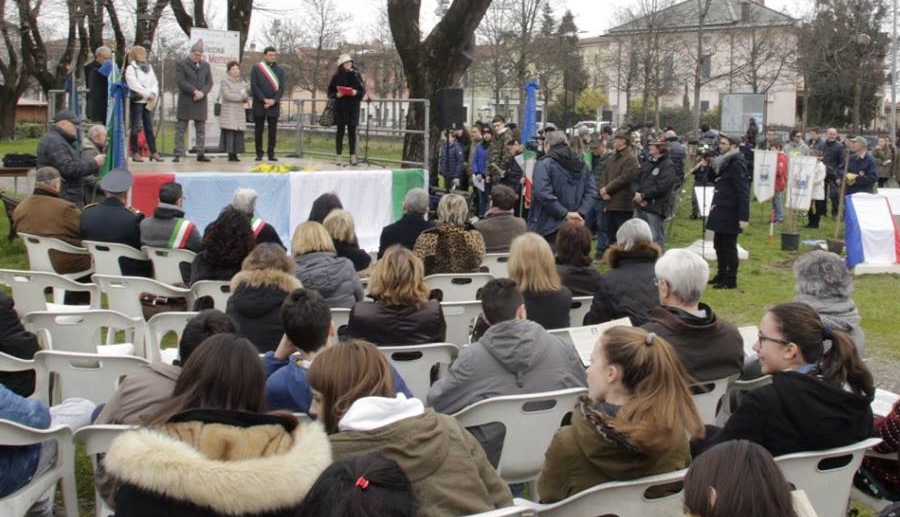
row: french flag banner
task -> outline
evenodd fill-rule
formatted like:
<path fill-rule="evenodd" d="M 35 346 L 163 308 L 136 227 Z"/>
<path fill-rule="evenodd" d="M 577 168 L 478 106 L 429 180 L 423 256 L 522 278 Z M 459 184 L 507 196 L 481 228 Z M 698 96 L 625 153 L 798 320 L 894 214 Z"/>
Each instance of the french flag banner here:
<path fill-rule="evenodd" d="M 880 195 L 864 193 L 858 193 L 845 197 L 846 211 L 845 215 L 846 233 L 847 267 L 852 268 L 859 264 L 880 264 L 884 265 L 900 263 L 900 233 L 893 217 L 888 199 Z"/>

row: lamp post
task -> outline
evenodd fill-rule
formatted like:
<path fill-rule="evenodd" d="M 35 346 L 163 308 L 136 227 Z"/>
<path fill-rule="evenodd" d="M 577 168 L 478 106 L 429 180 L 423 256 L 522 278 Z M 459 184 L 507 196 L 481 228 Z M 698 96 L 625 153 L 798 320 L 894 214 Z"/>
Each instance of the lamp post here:
<path fill-rule="evenodd" d="M 141 37 L 142 35 L 141 44 L 147 49 L 148 53 L 152 42 L 151 37 L 151 30 L 155 19 L 152 14 L 142 12 L 137 15 L 137 23 L 141 30 Z"/>
<path fill-rule="evenodd" d="M 893 0 L 892 5 L 892 30 L 891 53 L 891 118 L 890 122 L 892 146 L 896 144 L 897 137 L 896 110 L 896 88 L 897 80 L 896 76 L 897 72 L 897 0 Z"/>

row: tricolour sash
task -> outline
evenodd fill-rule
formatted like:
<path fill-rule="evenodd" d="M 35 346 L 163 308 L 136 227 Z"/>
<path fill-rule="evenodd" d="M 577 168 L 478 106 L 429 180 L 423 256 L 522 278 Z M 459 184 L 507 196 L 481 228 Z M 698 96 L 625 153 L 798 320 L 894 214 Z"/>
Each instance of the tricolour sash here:
<path fill-rule="evenodd" d="M 254 216 L 251 220 L 251 226 L 254 236 L 258 237 L 265 225 L 265 222 L 259 218 Z"/>
<path fill-rule="evenodd" d="M 268 81 L 272 87 L 276 93 L 280 87 L 280 83 L 278 78 L 274 71 L 266 62 L 260 62 L 256 65 L 262 74 Z"/>
<path fill-rule="evenodd" d="M 178 249 L 185 248 L 194 227 L 193 223 L 185 219 L 176 219 L 176 221 L 167 244 L 170 249 Z"/>

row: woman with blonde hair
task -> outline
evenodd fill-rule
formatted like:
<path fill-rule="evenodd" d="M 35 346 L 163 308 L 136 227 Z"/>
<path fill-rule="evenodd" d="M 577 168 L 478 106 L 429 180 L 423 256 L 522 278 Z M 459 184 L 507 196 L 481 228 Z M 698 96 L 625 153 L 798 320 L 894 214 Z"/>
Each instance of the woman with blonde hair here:
<path fill-rule="evenodd" d="M 338 461 L 377 452 L 398 463 L 410 479 L 418 505 L 416 516 L 423 517 L 474 514 L 512 505 L 510 490 L 491 465 L 477 440 L 453 418 L 425 408 L 421 400 L 394 393 L 391 370 L 385 356 L 371 343 L 352 339 L 323 350 L 311 364 L 308 377 L 313 396 L 311 411 L 323 425 L 330 438 L 334 459 Z"/>
<path fill-rule="evenodd" d="M 508 277 L 515 281 L 523 294 L 528 319 L 540 324 L 546 329 L 566 328 L 570 326 L 569 313 L 572 301 L 572 291 L 561 283 L 553 253 L 547 241 L 537 233 L 529 232 L 514 239 L 511 244 L 508 265 Z"/>
<path fill-rule="evenodd" d="M 310 221 L 298 225 L 293 234 L 291 244 L 292 252 L 296 265 L 296 276 L 306 288 L 318 291 L 331 308 L 351 308 L 357 301 L 364 299 L 364 290 L 351 261 L 342 257 L 338 257 L 331 237 L 322 224 Z"/>
<path fill-rule="evenodd" d="M 572 414 L 571 424 L 557 431 L 546 453 L 544 466 L 538 481 L 538 489 L 542 502 L 554 502 L 604 482 L 631 479 L 683 469 L 689 465 L 691 457 L 689 438 L 703 438 L 704 428 L 688 387 L 688 378 L 678 356 L 667 341 L 640 328 L 618 326 L 607 330 L 595 344 L 587 372 L 588 394 L 579 400 Z"/>
<path fill-rule="evenodd" d="M 295 276 L 295 264 L 280 245 L 272 243 L 263 243 L 256 246 L 253 250 L 242 262 L 242 269 L 231 280 L 231 295 L 228 299 L 226 313 L 238 323 L 239 335 L 247 338 L 256 346 L 260 353 L 275 350 L 284 332 L 281 320 L 281 308 L 286 296 L 295 289 L 303 287 L 301 283 Z"/>
<path fill-rule="evenodd" d="M 325 218 L 322 224 L 331 236 L 337 255 L 351 260 L 356 270 L 362 277 L 370 265 L 372 259 L 367 252 L 361 249 L 358 244 L 353 217 L 350 213 L 342 209 L 333 209 Z"/>
<path fill-rule="evenodd" d="M 437 214 L 437 226 L 421 233 L 415 242 L 414 253 L 424 261 L 426 275 L 445 273 L 461 273 L 477 271 L 484 259 L 485 247 L 483 236 L 468 223 L 468 204 L 462 196 L 455 194 L 447 194 L 442 197 L 438 205 Z"/>
<path fill-rule="evenodd" d="M 131 121 L 130 145 L 133 162 L 143 162 L 138 149 L 138 132 L 142 126 L 145 138 L 150 151 L 150 161 L 163 161 L 157 150 L 153 127 L 153 114 L 159 95 L 158 81 L 152 68 L 147 60 L 147 51 L 143 46 L 135 45 L 128 52 L 128 63 L 125 69 L 124 77 L 130 91 Z"/>
<path fill-rule="evenodd" d="M 424 267 L 421 260 L 411 251 L 398 244 L 389 248 L 375 266 L 370 281 L 368 294 L 376 301 L 360 301 L 354 305 L 349 318 L 349 333 L 351 337 L 364 339 L 379 345 L 409 345 L 444 342 L 446 335 L 446 324 L 439 301 L 429 298 L 429 289 L 424 280 Z"/>

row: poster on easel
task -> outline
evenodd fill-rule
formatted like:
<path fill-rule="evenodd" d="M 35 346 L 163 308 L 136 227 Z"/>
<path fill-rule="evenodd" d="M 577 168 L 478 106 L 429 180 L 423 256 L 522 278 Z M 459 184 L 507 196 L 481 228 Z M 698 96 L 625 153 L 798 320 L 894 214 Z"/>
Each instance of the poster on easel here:
<path fill-rule="evenodd" d="M 778 151 L 754 150 L 753 189 L 754 195 L 759 202 L 764 202 L 773 198 L 775 193 L 776 165 L 777 167 Z"/>
<path fill-rule="evenodd" d="M 191 29 L 189 47 L 199 43 L 203 44 L 204 50 L 203 59 L 209 63 L 214 87 L 206 97 L 208 109 L 207 113 L 205 147 L 210 152 L 216 152 L 220 147 L 220 133 L 219 120 L 214 114 L 214 104 L 218 101 L 221 82 L 227 73 L 226 66 L 229 61 L 239 61 L 240 49 L 240 33 L 236 31 L 213 30 L 195 27 Z M 194 131 L 190 131 L 190 147 L 194 148 L 196 143 Z"/>
<path fill-rule="evenodd" d="M 803 211 L 808 211 L 812 203 L 812 188 L 816 165 L 817 161 L 815 157 L 809 156 L 794 156 L 789 159 L 786 207 L 794 210 Z"/>

